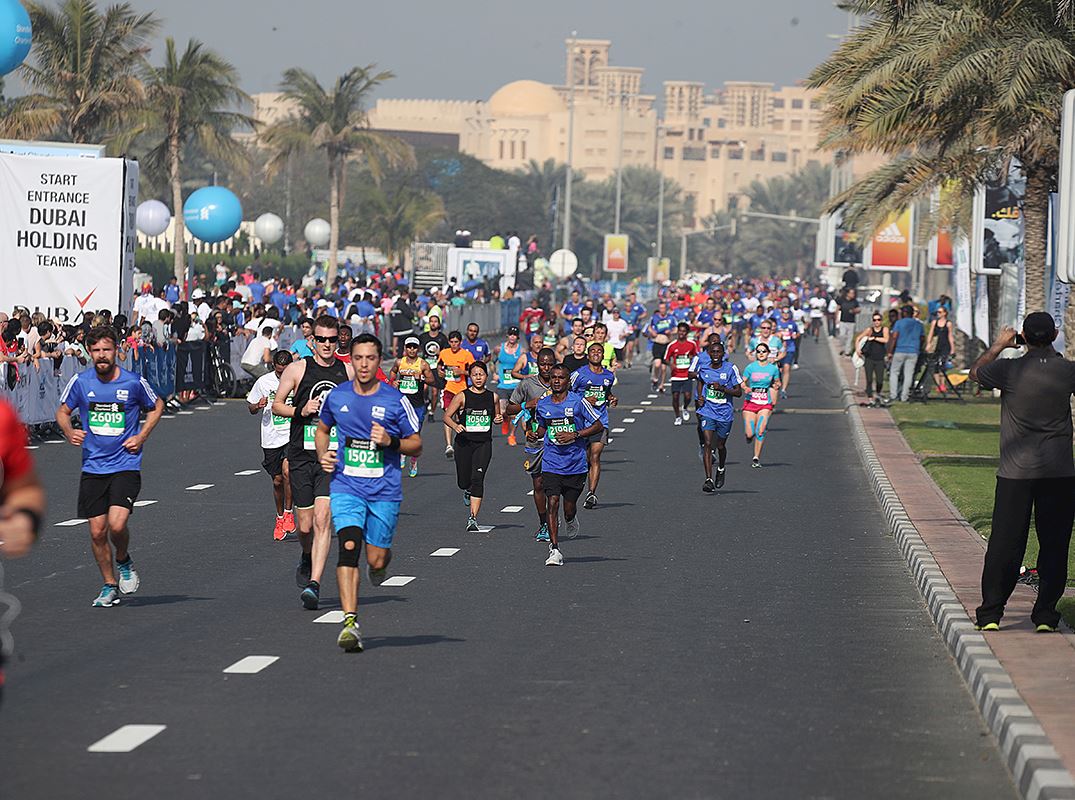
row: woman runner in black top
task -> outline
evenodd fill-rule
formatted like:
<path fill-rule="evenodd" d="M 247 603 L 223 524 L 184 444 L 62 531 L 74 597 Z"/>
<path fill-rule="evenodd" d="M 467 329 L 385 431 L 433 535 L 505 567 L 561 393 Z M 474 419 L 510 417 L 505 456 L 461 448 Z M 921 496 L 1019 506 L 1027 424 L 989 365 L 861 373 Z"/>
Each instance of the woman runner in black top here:
<path fill-rule="evenodd" d="M 464 491 L 464 501 L 469 507 L 470 511 L 466 531 L 479 532 L 477 518 L 484 492 L 484 480 L 491 460 L 492 450 L 492 425 L 501 423 L 503 419 L 494 394 L 486 389 L 487 369 L 483 362 L 478 361 L 471 364 L 468 371 L 470 386 L 454 397 L 445 415 L 445 423 L 455 432 L 454 445 L 458 487 Z"/>

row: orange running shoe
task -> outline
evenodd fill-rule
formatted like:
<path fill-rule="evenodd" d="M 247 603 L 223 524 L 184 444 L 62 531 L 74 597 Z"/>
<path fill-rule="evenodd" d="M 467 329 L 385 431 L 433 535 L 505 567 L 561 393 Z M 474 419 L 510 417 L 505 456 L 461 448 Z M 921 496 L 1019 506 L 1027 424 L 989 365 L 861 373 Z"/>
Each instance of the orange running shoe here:
<path fill-rule="evenodd" d="M 285 511 L 284 518 L 284 529 L 285 533 L 294 533 L 297 529 L 293 511 Z"/>
<path fill-rule="evenodd" d="M 508 442 L 509 446 L 513 447 L 517 445 L 516 437 L 513 433 L 508 436 Z"/>
<path fill-rule="evenodd" d="M 283 540 L 286 537 L 287 533 L 285 529 L 285 518 L 281 516 L 276 518 L 276 520 L 273 535 L 274 540 L 279 541 Z"/>

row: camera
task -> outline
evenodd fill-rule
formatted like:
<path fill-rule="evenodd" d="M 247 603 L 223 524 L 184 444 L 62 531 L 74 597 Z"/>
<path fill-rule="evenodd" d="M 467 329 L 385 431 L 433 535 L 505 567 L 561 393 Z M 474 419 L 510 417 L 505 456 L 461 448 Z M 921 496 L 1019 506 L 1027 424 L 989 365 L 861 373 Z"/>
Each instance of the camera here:
<path fill-rule="evenodd" d="M 1014 339 L 1014 344 L 1017 346 L 1026 346 L 1026 340 L 1022 333 L 1016 333 Z"/>

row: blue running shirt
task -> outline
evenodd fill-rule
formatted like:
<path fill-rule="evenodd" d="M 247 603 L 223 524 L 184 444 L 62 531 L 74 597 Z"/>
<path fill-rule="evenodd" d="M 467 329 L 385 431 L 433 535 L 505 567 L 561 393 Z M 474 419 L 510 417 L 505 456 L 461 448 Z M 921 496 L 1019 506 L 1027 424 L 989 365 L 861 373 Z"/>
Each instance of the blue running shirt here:
<path fill-rule="evenodd" d="M 120 367 L 118 376 L 112 381 L 102 382 L 93 367 L 72 377 L 61 394 L 60 402 L 73 410 L 77 409 L 86 436 L 82 446 L 82 471 L 93 474 L 111 474 L 122 471 L 139 471 L 142 459 L 142 452 L 130 453 L 122 446 L 126 440 L 138 434 L 141 428 L 140 411 L 154 408 L 158 396 L 144 378 Z"/>
<path fill-rule="evenodd" d="M 535 418 L 539 426 L 546 428 L 541 471 L 561 475 L 578 475 L 588 472 L 587 447 L 586 439 L 578 439 L 567 445 L 558 444 L 553 437 L 559 431 L 584 429 L 601 420 L 597 412 L 581 395 L 569 392 L 562 403 L 554 402 L 551 394 L 538 401 Z"/>

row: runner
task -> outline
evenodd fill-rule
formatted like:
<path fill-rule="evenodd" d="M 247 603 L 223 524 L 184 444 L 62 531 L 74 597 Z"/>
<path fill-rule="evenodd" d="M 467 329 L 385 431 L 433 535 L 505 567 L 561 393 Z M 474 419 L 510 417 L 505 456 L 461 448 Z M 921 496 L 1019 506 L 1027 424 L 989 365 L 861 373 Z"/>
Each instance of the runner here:
<path fill-rule="evenodd" d="M 432 314 L 427 318 L 428 330 L 419 335 L 420 349 L 421 353 L 433 371 L 436 381 L 429 393 L 429 417 L 431 421 L 435 418 L 434 411 L 440 403 L 440 393 L 445 388 L 445 383 L 437 368 L 441 351 L 449 347 L 448 339 L 441 327 L 441 320 L 439 314 Z"/>
<path fill-rule="evenodd" d="M 466 328 L 466 338 L 462 344 L 463 348 L 470 352 L 475 361 L 480 361 L 488 364 L 492 356 L 491 348 L 486 340 L 479 338 L 480 327 L 475 323 L 469 323 Z"/>
<path fill-rule="evenodd" d="M 536 422 L 533 418 L 538 401 L 549 394 L 551 390 L 551 371 L 555 364 L 555 355 L 551 349 L 542 349 L 537 356 L 538 375 L 525 378 L 512 393 L 507 411 L 511 415 L 517 415 L 515 424 L 524 423 L 527 434 L 524 450 L 527 455 L 523 468 L 530 474 L 533 484 L 533 495 L 540 526 L 535 534 L 535 540 L 541 542 L 549 541 L 547 514 L 547 507 L 542 478 L 542 454 L 543 448 L 539 437 L 532 440 L 530 435 L 536 431 Z"/>
<path fill-rule="evenodd" d="M 736 349 L 746 341 L 748 324 L 747 317 L 748 310 L 740 294 L 736 292 L 729 307 L 731 318 L 731 333 L 729 339 L 729 352 L 734 353 Z"/>
<path fill-rule="evenodd" d="M 781 309 L 781 314 L 775 325 L 775 331 L 782 341 L 784 354 L 778 363 L 782 374 L 782 385 L 780 389 L 780 396 L 787 399 L 787 391 L 790 381 L 790 375 L 796 359 L 798 341 L 800 334 L 800 328 L 793 318 L 792 309 L 786 306 Z"/>
<path fill-rule="evenodd" d="M 511 423 L 507 414 L 507 408 L 511 394 L 521 381 L 513 375 L 514 368 L 522 354 L 522 347 L 519 337 L 519 329 L 513 326 L 508 328 L 506 342 L 497 349 L 496 360 L 497 364 L 499 407 L 503 419 L 501 425 L 501 434 L 507 436 L 509 446 L 516 446 L 515 428 Z"/>
<path fill-rule="evenodd" d="M 418 337 L 410 336 L 404 340 L 402 357 L 398 359 L 391 369 L 389 379 L 390 384 L 398 389 L 404 397 L 412 406 L 419 421 L 419 431 L 424 421 L 426 410 L 425 391 L 436 386 L 436 378 L 427 361 L 420 354 L 420 342 Z M 419 456 L 410 456 L 409 476 L 413 478 L 419 474 Z"/>
<path fill-rule="evenodd" d="M 466 386 L 466 375 L 470 365 L 476 361 L 469 351 L 462 348 L 462 335 L 457 331 L 452 331 L 448 336 L 449 347 L 440 352 L 437 370 L 439 375 L 445 382 L 442 395 L 444 410 L 450 406 L 452 398 L 463 391 Z M 445 456 L 450 460 L 454 458 L 454 451 L 451 438 L 452 431 L 446 418 L 443 425 L 446 443 Z"/>
<path fill-rule="evenodd" d="M 536 334 L 540 335 L 543 329 L 546 315 L 544 310 L 540 307 L 540 303 L 537 297 L 533 297 L 531 301 L 530 306 L 523 310 L 520 316 L 519 322 L 519 326 L 528 338 Z"/>
<path fill-rule="evenodd" d="M 675 319 L 669 314 L 666 301 L 661 301 L 656 312 L 651 319 L 646 334 L 651 341 L 652 365 L 651 380 L 653 391 L 665 392 L 665 373 L 664 360 L 669 338 L 676 324 Z"/>
<path fill-rule="evenodd" d="M 592 344 L 600 344 L 603 350 L 602 357 L 602 365 L 611 369 L 618 369 L 620 365 L 616 358 L 616 351 L 612 344 L 608 341 L 608 327 L 603 323 L 597 323 L 594 328 L 594 338 Z M 586 351 L 589 352 L 589 344 Z"/>
<path fill-rule="evenodd" d="M 545 320 L 543 332 L 541 338 L 543 347 L 556 348 L 560 339 L 560 330 L 556 319 L 549 318 Z"/>
<path fill-rule="evenodd" d="M 596 493 L 601 475 L 601 457 L 604 448 L 608 443 L 609 414 L 608 408 L 617 406 L 618 400 L 611 390 L 616 382 L 615 373 L 603 366 L 604 348 L 597 342 L 593 342 L 587 347 L 588 364 L 570 374 L 570 390 L 582 395 L 594 408 L 598 413 L 603 427 L 601 431 L 587 438 L 588 481 L 587 486 L 588 491 L 583 508 L 592 509 L 597 506 L 598 500 Z"/>
<path fill-rule="evenodd" d="M 77 516 L 89 521 L 92 550 L 104 583 L 92 606 L 109 607 L 120 602 L 120 594 L 134 594 L 141 583 L 129 552 L 130 533 L 128 521 L 141 487 L 142 448 L 163 414 L 164 404 L 146 380 L 116 365 L 117 348 L 116 333 L 112 328 L 97 327 L 86 335 L 85 344 L 94 367 L 72 377 L 61 395 L 56 420 L 68 442 L 82 449 L 82 468 L 77 503 Z M 70 417 L 76 408 L 84 428 L 75 430 Z M 142 410 L 148 411 L 144 425 L 139 418 Z M 113 567 L 113 549 L 119 580 Z"/>
<path fill-rule="evenodd" d="M 274 541 L 282 541 L 296 530 L 292 503 L 287 453 L 290 430 L 290 419 L 272 414 L 272 407 L 280 382 L 280 377 L 294 358 L 290 351 L 279 349 L 273 355 L 273 370 L 257 379 L 247 396 L 246 401 L 251 415 L 262 413 L 260 436 L 263 453 L 262 465 L 272 481 L 276 512 L 276 521 L 273 534 Z"/>
<path fill-rule="evenodd" d="M 700 352 L 698 345 L 687 338 L 690 330 L 688 323 L 678 323 L 676 330 L 676 340 L 669 345 L 666 352 L 666 358 L 671 370 L 671 387 L 675 426 L 680 426 L 690 419 L 690 406 L 694 393 L 690 376 L 690 368 L 695 358 Z M 681 399 L 683 404 L 681 413 L 680 406 Z"/>
<path fill-rule="evenodd" d="M 543 348 L 542 337 L 538 334 L 530 335 L 529 342 L 529 349 L 519 357 L 512 371 L 512 375 L 518 380 L 523 380 L 528 377 L 536 375 L 538 371 L 538 355 Z"/>
<path fill-rule="evenodd" d="M 621 311 L 618 306 L 612 308 L 610 319 L 605 322 L 608 341 L 613 349 L 614 358 L 622 365 L 626 365 L 626 361 L 628 350 L 627 344 L 629 326 L 626 321 L 622 318 Z"/>
<path fill-rule="evenodd" d="M 323 403 L 315 436 L 316 454 L 324 475 L 331 475 L 331 512 L 340 547 L 336 575 L 345 620 L 336 643 L 346 651 L 362 651 L 363 645 L 357 619 L 358 606 L 360 543 L 364 542 L 370 581 L 377 587 L 385 581 L 402 497 L 400 464 L 403 456 L 421 456 L 420 424 L 413 406 L 399 391 L 377 379 L 382 357 L 382 343 L 373 334 L 361 334 L 352 341 L 352 380 L 333 388 Z M 331 444 L 334 429 L 342 445 L 343 459 L 339 459 Z"/>
<path fill-rule="evenodd" d="M 310 610 L 318 609 L 320 585 L 331 544 L 332 521 L 331 517 L 329 477 L 319 466 L 315 446 L 315 434 L 322 402 L 331 390 L 351 378 L 351 367 L 336 360 L 335 353 L 339 328 L 336 318 L 324 314 L 316 319 L 313 333 L 314 355 L 294 362 L 285 369 L 271 407 L 274 414 L 291 419 L 288 459 L 292 496 L 295 507 L 295 520 L 302 552 L 296 572 L 296 583 L 302 590 L 300 598 L 304 607 Z M 334 434 L 330 445 L 334 450 L 337 445 Z"/>
<path fill-rule="evenodd" d="M 747 345 L 746 353 L 749 358 L 754 359 L 754 352 L 758 343 L 766 343 L 769 347 L 773 362 L 779 362 L 784 356 L 783 340 L 773 332 L 774 324 L 767 319 L 760 323 L 756 334 L 751 337 Z"/>
<path fill-rule="evenodd" d="M 640 337 L 644 320 L 648 313 L 644 305 L 638 302 L 636 293 L 632 292 L 627 295 L 625 306 L 624 318 L 628 324 L 628 334 L 626 367 L 630 368 L 633 363 L 634 357 L 641 354 L 641 342 Z"/>
<path fill-rule="evenodd" d="M 550 369 L 551 393 L 537 401 L 535 412 L 535 428 L 527 433 L 528 442 L 544 441 L 541 478 L 547 501 L 547 527 L 550 543 L 546 566 L 563 566 L 563 557 L 559 549 L 559 509 L 562 496 L 566 532 L 571 540 L 578 535 L 577 502 L 585 484 L 587 473 L 586 439 L 601 433 L 603 426 L 598 413 L 586 399 L 569 392 L 570 377 L 566 367 L 558 364 Z"/>
<path fill-rule="evenodd" d="M 477 520 L 484 494 L 484 483 L 492 455 L 492 425 L 503 421 L 495 395 L 486 389 L 488 377 L 486 365 L 478 360 L 469 365 L 468 372 L 470 386 L 454 397 L 445 414 L 445 425 L 450 427 L 455 433 L 454 443 L 457 483 L 464 493 L 464 502 L 470 507 L 466 531 L 475 533 L 479 532 Z M 458 420 L 461 413 L 462 423 Z"/>
<path fill-rule="evenodd" d="M 588 358 L 586 354 L 588 341 L 582 336 L 577 336 L 574 341 L 571 352 L 563 358 L 562 363 L 573 373 L 588 363 Z"/>
<path fill-rule="evenodd" d="M 583 323 L 581 318 L 576 317 L 570 321 L 571 328 L 567 335 L 563 336 L 559 341 L 556 347 L 556 355 L 559 360 L 563 359 L 572 351 L 574 339 L 583 336 Z"/>
<path fill-rule="evenodd" d="M 564 303 L 559 312 L 559 316 L 562 321 L 563 328 L 566 329 L 571 325 L 578 316 L 583 305 L 580 299 L 580 292 L 572 289 L 569 300 Z"/>
<path fill-rule="evenodd" d="M 731 431 L 734 414 L 733 401 L 728 398 L 742 396 L 743 392 L 739 371 L 731 361 L 726 359 L 724 346 L 718 338 L 710 339 L 708 347 L 709 365 L 698 367 L 698 393 L 697 402 L 700 425 L 704 439 L 703 452 L 703 464 L 706 477 L 703 486 L 703 492 L 711 493 L 724 486 L 727 453 L 726 442 Z M 715 484 L 713 478 L 713 450 L 715 446 L 719 459 Z"/>
<path fill-rule="evenodd" d="M 767 425 L 775 404 L 775 393 L 780 387 L 780 370 L 769 361 L 770 351 L 766 344 L 760 342 L 755 350 L 755 360 L 748 365 L 743 372 L 743 389 L 749 393 L 743 407 L 745 433 L 748 444 L 753 440 L 754 450 L 751 468 L 761 468 L 760 456 L 767 431 Z"/>
<path fill-rule="evenodd" d="M 809 324 L 808 334 L 814 338 L 815 343 L 819 341 L 828 302 L 818 286 L 808 302 L 808 306 L 809 310 L 808 314 Z"/>

